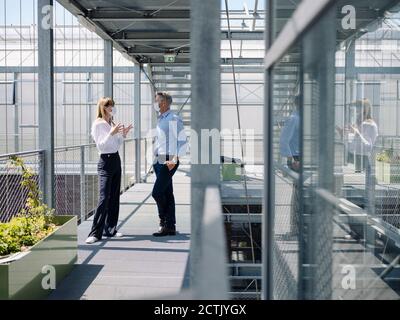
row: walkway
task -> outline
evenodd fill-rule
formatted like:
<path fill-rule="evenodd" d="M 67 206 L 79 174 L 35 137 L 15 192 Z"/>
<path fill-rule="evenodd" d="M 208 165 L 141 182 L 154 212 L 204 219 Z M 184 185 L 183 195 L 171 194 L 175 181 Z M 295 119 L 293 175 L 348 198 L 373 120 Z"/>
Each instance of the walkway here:
<path fill-rule="evenodd" d="M 84 243 L 91 226 L 92 218 L 78 226 L 78 263 L 69 276 L 65 278 L 55 291 L 50 295 L 48 299 L 130 299 L 163 298 L 167 295 L 177 294 L 187 282 L 186 270 L 189 253 L 190 237 L 190 179 L 188 175 L 189 168 L 182 168 L 176 172 L 174 182 L 174 190 L 176 201 L 177 228 L 178 234 L 172 237 L 155 238 L 151 234 L 158 229 L 157 207 L 151 195 L 154 177 L 149 177 L 148 182 L 135 185 L 121 196 L 121 205 L 119 229 L 125 236 L 121 238 L 106 240 L 90 245 Z"/>

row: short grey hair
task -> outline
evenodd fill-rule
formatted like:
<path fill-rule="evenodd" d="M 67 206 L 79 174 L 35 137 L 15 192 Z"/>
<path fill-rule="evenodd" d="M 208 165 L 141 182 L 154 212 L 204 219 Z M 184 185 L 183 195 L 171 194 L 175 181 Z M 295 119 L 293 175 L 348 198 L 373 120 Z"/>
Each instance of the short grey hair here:
<path fill-rule="evenodd" d="M 165 92 L 157 92 L 157 96 L 158 94 L 162 99 L 166 101 L 169 106 L 171 105 L 173 101 L 172 97 L 169 93 Z"/>

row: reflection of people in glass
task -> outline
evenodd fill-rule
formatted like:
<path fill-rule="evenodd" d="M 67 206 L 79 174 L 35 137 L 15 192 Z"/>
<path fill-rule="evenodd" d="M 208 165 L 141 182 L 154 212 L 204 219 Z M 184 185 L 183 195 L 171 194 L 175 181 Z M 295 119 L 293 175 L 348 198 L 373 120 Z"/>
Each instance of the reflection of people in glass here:
<path fill-rule="evenodd" d="M 295 109 L 286 121 L 282 129 L 280 137 L 280 151 L 282 156 L 287 158 L 288 167 L 297 172 L 299 171 L 300 165 L 300 146 L 299 148 L 300 141 L 299 137 L 300 133 L 300 126 L 299 103 L 299 98 L 300 97 L 296 96 L 294 101 Z"/>
<path fill-rule="evenodd" d="M 364 99 L 355 101 L 356 115 L 356 123 L 347 127 L 344 130 L 337 127 L 338 132 L 342 135 L 346 133 L 349 140 L 349 157 L 353 157 L 356 172 L 360 172 L 365 170 L 365 178 L 366 190 L 364 207 L 369 207 L 370 210 L 373 210 L 374 206 L 373 202 L 375 181 L 373 171 L 372 172 L 374 161 L 374 147 L 378 134 L 378 127 L 372 116 L 372 109 L 371 104 L 368 99 Z"/>
<path fill-rule="evenodd" d="M 372 111 L 371 104 L 368 99 L 364 99 L 355 101 L 356 119 L 355 123 L 344 129 L 336 128 L 341 135 L 346 134 L 349 142 L 349 157 L 354 160 L 355 168 L 355 172 L 360 172 L 366 169 L 371 163 L 371 158 L 374 145 L 378 135 L 378 126 L 372 118 Z"/>
<path fill-rule="evenodd" d="M 300 155 L 300 117 L 299 113 L 300 101 L 298 94 L 294 100 L 295 109 L 286 121 L 280 135 L 280 152 L 282 156 L 287 158 L 287 164 L 290 169 L 298 173 L 300 169 L 301 160 Z M 299 190 L 298 181 L 294 181 L 291 201 L 290 222 L 290 231 L 288 235 L 293 236 L 298 235 L 299 207 Z"/>

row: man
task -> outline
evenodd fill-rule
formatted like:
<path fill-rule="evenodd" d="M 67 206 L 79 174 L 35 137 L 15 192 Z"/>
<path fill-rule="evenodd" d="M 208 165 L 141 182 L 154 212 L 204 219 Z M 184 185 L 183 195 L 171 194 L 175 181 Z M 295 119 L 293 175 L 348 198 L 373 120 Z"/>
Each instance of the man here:
<path fill-rule="evenodd" d="M 156 180 L 153 188 L 152 195 L 157 204 L 160 222 L 159 223 L 159 231 L 152 234 L 157 237 L 167 236 L 176 234 L 175 202 L 173 191 L 173 183 L 172 178 L 179 166 L 179 157 L 184 155 L 186 151 L 186 136 L 181 118 L 169 109 L 172 103 L 172 97 L 168 94 L 164 92 L 158 92 L 155 97 L 155 103 L 154 107 L 159 114 L 157 124 L 157 134 L 155 142 L 155 160 L 153 164 L 154 171 L 156 175 Z"/>
<path fill-rule="evenodd" d="M 295 109 L 288 119 L 286 120 L 280 136 L 280 151 L 281 155 L 287 158 L 287 164 L 290 169 L 298 173 L 300 170 L 300 116 L 299 114 L 300 100 L 298 95 L 296 95 L 294 101 Z M 299 190 L 298 181 L 293 181 L 293 188 L 291 201 L 290 222 L 290 231 L 286 236 L 292 237 L 298 235 L 299 213 Z"/>
<path fill-rule="evenodd" d="M 299 148 L 300 140 L 300 126 L 299 103 L 299 98 L 297 95 L 294 102 L 296 108 L 285 122 L 284 126 L 281 132 L 280 141 L 280 149 L 281 155 L 287 158 L 287 164 L 289 168 L 297 172 L 299 171 L 300 165 L 300 146 Z"/>

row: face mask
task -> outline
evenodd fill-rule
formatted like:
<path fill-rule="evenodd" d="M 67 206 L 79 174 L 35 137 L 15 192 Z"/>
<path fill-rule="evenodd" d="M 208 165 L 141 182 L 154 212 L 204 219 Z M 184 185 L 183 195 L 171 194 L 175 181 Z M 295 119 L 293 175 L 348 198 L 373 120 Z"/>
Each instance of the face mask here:
<path fill-rule="evenodd" d="M 115 116 L 117 112 L 115 107 L 112 107 L 110 113 L 111 116 Z"/>
<path fill-rule="evenodd" d="M 153 105 L 154 110 L 159 113 L 160 111 L 160 107 L 158 103 L 156 101 Z"/>

